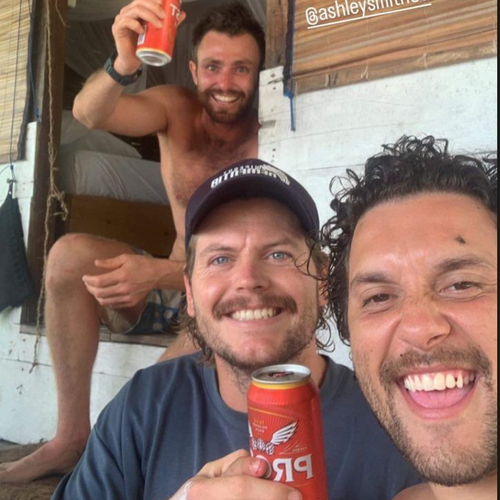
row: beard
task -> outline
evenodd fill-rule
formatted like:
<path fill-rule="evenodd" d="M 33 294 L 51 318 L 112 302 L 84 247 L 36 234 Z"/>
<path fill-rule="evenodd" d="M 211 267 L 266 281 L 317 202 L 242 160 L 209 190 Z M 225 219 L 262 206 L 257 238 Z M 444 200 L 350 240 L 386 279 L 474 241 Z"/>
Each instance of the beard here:
<path fill-rule="evenodd" d="M 234 111 L 230 112 L 226 110 L 217 109 L 217 106 L 213 99 L 214 94 L 223 93 L 218 89 L 213 88 L 203 91 L 198 91 L 198 96 L 201 103 L 209 116 L 215 123 L 224 124 L 234 124 L 245 118 L 251 112 L 256 91 L 256 89 L 250 96 L 239 90 L 233 90 L 224 94 L 234 97 L 238 99 L 238 106 Z"/>
<path fill-rule="evenodd" d="M 384 398 L 378 393 L 367 369 L 369 360 L 365 357 L 359 364 L 357 374 L 360 385 L 369 403 L 380 422 L 404 456 L 409 460 L 425 480 L 444 487 L 454 487 L 475 484 L 497 472 L 498 437 L 497 396 L 494 386 L 492 368 L 492 364 L 482 352 L 475 348 L 464 351 L 452 351 L 442 350 L 426 357 L 416 353 L 408 353 L 397 361 L 385 363 L 381 369 L 380 378 L 386 397 Z M 450 367 L 460 365 L 479 368 L 483 374 L 488 396 L 487 409 L 483 415 L 477 415 L 475 430 L 477 434 L 476 446 L 472 448 L 461 444 L 456 438 L 453 424 L 441 425 L 430 423 L 428 428 L 435 434 L 425 443 L 415 441 L 409 428 L 398 413 L 395 401 L 396 381 L 417 366 L 439 364 Z"/>
<path fill-rule="evenodd" d="M 256 370 L 269 366 L 288 363 L 298 360 L 303 352 L 314 342 L 320 312 L 318 296 L 315 304 L 310 304 L 305 308 L 306 312 L 300 315 L 300 319 L 298 323 L 287 330 L 284 341 L 275 352 L 261 359 L 247 359 L 219 335 L 217 325 L 203 317 L 197 309 L 196 313 L 198 334 L 198 342 L 204 345 L 226 364 L 240 380 L 248 380 Z M 293 298 L 266 294 L 258 294 L 259 303 L 266 304 L 266 307 L 280 310 L 282 314 L 286 312 L 291 315 L 297 315 L 298 311 L 297 305 Z M 214 311 L 214 316 L 217 322 L 223 320 L 227 315 L 236 310 L 245 310 L 251 308 L 250 299 L 241 298 L 218 304 Z"/>

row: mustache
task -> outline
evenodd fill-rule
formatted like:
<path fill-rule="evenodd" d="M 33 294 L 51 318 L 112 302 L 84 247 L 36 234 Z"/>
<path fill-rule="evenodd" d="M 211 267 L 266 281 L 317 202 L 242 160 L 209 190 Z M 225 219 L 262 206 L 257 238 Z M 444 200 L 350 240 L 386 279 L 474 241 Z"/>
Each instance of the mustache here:
<path fill-rule="evenodd" d="M 220 321 L 226 316 L 234 311 L 251 309 L 257 307 L 277 309 L 295 314 L 298 312 L 298 307 L 296 301 L 292 298 L 288 296 L 283 296 L 272 294 L 259 294 L 258 296 L 253 298 L 247 297 L 239 297 L 222 302 L 217 305 L 214 310 L 214 315 L 216 319 Z"/>
<path fill-rule="evenodd" d="M 413 370 L 427 366 L 439 365 L 449 369 L 462 368 L 480 372 L 483 374 L 488 385 L 493 386 L 493 368 L 491 362 L 483 351 L 476 347 L 470 347 L 466 349 L 450 349 L 442 348 L 433 352 L 432 354 L 422 354 L 416 351 L 409 351 L 396 360 L 387 362 L 381 367 L 380 374 L 380 378 L 382 383 L 386 388 L 390 388 L 395 381 L 405 376 Z"/>
<path fill-rule="evenodd" d="M 224 92 L 222 89 L 218 88 L 212 88 L 202 92 L 202 95 L 208 98 L 216 94 L 223 94 L 243 99 L 246 98 L 246 94 L 240 90 L 234 89 Z"/>

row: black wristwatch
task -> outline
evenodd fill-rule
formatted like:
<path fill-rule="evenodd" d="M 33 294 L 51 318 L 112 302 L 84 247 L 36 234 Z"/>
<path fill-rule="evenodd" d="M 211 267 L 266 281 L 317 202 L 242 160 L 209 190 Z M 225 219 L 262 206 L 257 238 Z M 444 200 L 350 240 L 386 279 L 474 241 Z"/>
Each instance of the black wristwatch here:
<path fill-rule="evenodd" d="M 126 86 L 136 83 L 139 79 L 143 71 L 142 67 L 137 70 L 134 74 L 126 76 L 120 75 L 114 68 L 114 64 L 117 58 L 118 54 L 116 49 L 106 62 L 104 67 L 105 71 L 109 74 L 111 78 L 121 85 Z"/>

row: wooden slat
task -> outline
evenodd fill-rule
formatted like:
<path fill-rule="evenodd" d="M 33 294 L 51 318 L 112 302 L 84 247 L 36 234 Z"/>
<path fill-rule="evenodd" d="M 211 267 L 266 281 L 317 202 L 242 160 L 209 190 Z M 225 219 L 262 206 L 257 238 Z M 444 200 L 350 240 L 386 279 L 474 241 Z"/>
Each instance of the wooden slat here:
<path fill-rule="evenodd" d="M 393 1 L 394 6 L 377 10 L 372 14 L 384 14 L 410 7 L 427 5 L 426 7 L 367 19 L 358 19 L 360 14 L 340 17 L 338 5 L 353 4 L 362 4 L 365 0 L 296 0 L 295 39 L 293 73 L 296 91 L 301 92 L 314 89 L 344 85 L 464 61 L 475 58 L 497 55 L 497 0 L 420 0 L 399 0 L 398 5 Z M 307 21 L 306 11 L 312 7 L 318 10 L 333 7 L 338 17 L 322 21 L 318 25 L 350 20 L 354 21 L 335 25 L 311 28 Z M 391 0 L 366 0 L 367 2 L 387 2 Z"/>
<path fill-rule="evenodd" d="M 64 225 L 64 233 L 84 233 L 111 239 L 125 243 L 148 252 L 153 255 L 167 257 L 170 253 L 176 238 L 176 232 L 171 208 L 167 206 L 144 203 L 122 201 L 98 197 L 68 195 L 66 201 L 69 212 L 69 216 Z"/>
<path fill-rule="evenodd" d="M 271 69 L 277 67 L 284 66 L 286 61 L 286 51 L 288 27 L 289 0 L 267 0 L 267 15 L 266 46 L 266 68 Z"/>
<path fill-rule="evenodd" d="M 28 100 L 28 53 L 30 26 L 30 0 L 2 0 L 0 8 L 0 165 L 10 162 L 12 153 L 12 161 L 17 161 L 20 157 L 21 148 L 19 142 L 24 135 L 22 130 L 26 127 L 25 112 Z"/>

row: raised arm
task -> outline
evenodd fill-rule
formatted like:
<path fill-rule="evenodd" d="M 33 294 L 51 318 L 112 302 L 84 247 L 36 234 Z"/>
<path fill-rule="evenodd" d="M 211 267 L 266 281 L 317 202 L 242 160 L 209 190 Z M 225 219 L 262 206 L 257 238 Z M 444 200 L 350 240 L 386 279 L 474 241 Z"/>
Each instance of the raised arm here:
<path fill-rule="evenodd" d="M 174 87 L 158 87 L 134 96 L 123 94 L 124 88 L 103 70 L 99 70 L 88 81 L 76 99 L 73 111 L 75 118 L 90 128 L 106 130 L 119 134 L 131 136 L 142 136 L 166 130 L 168 126 L 168 101 L 174 99 L 178 90 Z M 141 62 L 136 56 L 136 52 L 138 37 L 144 32 L 143 23 L 150 22 L 160 27 L 165 16 L 162 7 L 162 0 L 136 0 L 121 10 L 112 28 L 118 54 L 114 64 L 115 71 L 123 76 L 133 75 L 141 66 Z"/>
<path fill-rule="evenodd" d="M 166 87 L 157 87 L 133 96 L 122 94 L 124 88 L 112 79 L 105 71 L 102 70 L 92 76 L 76 99 L 73 110 L 75 118 L 89 128 L 103 130 L 132 137 L 141 137 L 154 133 L 167 130 L 168 126 L 168 109 L 166 102 L 168 91 Z"/>

